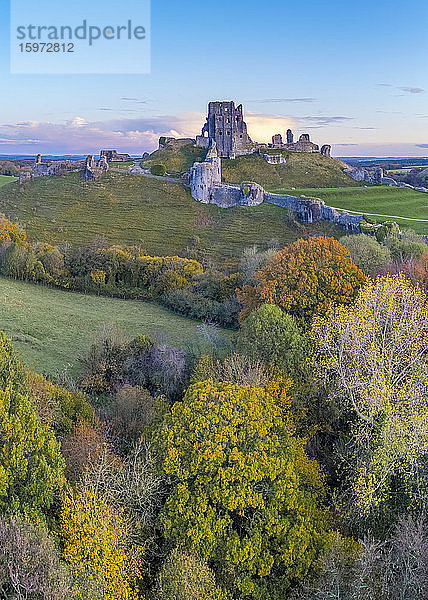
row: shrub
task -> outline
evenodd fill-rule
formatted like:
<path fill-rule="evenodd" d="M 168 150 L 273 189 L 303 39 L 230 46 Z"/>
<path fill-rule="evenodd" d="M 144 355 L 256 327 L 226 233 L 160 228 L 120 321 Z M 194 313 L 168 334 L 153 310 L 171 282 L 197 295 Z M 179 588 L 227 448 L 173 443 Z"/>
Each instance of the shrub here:
<path fill-rule="evenodd" d="M 165 165 L 161 164 L 157 164 L 159 165 L 155 165 L 151 166 L 150 171 L 152 175 L 159 176 L 165 176 L 166 173 L 166 169 Z"/>

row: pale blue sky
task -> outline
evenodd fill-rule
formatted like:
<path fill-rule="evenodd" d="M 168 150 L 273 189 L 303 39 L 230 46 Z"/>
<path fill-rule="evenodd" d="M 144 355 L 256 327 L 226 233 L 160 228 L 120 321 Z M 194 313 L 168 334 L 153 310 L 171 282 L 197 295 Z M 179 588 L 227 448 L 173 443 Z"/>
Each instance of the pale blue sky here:
<path fill-rule="evenodd" d="M 335 155 L 391 155 L 428 156 L 428 78 L 426 41 L 428 25 L 428 5 L 425 0 L 345 3 L 334 0 L 307 0 L 291 3 L 280 0 L 266 2 L 217 0 L 213 2 L 164 0 L 152 2 L 152 69 L 149 75 L 11 75 L 9 71 L 9 1 L 0 0 L 0 82 L 0 154 L 29 153 L 97 152 L 100 147 L 113 147 L 136 154 L 153 148 L 160 134 L 195 135 L 202 126 L 208 100 L 232 100 L 243 103 L 251 135 L 255 139 L 266 139 L 290 125 L 299 133 L 308 131 L 316 143 L 333 143 Z M 56 16 L 61 15 L 65 22 L 72 3 L 56 2 Z M 120 19 L 121 4 L 115 1 Z"/>

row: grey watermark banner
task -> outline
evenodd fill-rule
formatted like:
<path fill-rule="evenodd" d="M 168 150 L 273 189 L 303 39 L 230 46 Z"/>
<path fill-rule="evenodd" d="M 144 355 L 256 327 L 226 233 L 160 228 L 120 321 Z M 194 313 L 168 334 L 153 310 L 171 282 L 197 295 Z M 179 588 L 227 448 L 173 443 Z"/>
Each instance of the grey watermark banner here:
<path fill-rule="evenodd" d="M 55 0 L 39 0 L 33 3 L 26 0 L 11 0 L 11 45 L 10 49 L 11 73 L 22 74 L 144 74 L 150 72 L 150 50 L 151 46 L 150 27 L 150 0 L 128 0 L 124 3 L 101 0 L 72 0 L 68 3 Z"/>

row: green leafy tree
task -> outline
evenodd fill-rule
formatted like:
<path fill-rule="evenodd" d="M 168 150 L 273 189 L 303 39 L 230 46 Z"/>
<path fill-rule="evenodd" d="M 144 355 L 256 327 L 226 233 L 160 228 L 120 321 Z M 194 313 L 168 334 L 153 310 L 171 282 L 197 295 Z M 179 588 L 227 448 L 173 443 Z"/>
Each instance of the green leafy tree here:
<path fill-rule="evenodd" d="M 0 511 L 7 514 L 24 516 L 34 521 L 44 521 L 50 514 L 50 509 L 58 497 L 64 481 L 64 460 L 61 454 L 59 445 L 53 433 L 48 427 L 44 427 L 35 411 L 30 398 L 8 387 L 0 392 Z"/>
<path fill-rule="evenodd" d="M 292 316 L 285 313 L 275 305 L 265 304 L 253 312 L 243 323 L 237 339 L 237 350 L 253 360 L 261 360 L 268 364 L 273 364 L 285 372 L 293 378 L 299 365 L 303 362 L 305 354 L 305 338 L 300 332 L 295 320 Z"/>
<path fill-rule="evenodd" d="M 304 448 L 305 441 L 293 435 L 294 427 L 288 394 L 289 382 L 271 382 L 265 387 L 254 387 L 226 382 L 215 384 L 209 380 L 189 387 L 183 402 L 175 403 L 159 432 L 158 443 L 164 456 L 163 468 L 173 488 L 161 515 L 166 535 L 176 541 L 186 543 L 190 550 L 208 558 L 239 593 L 256 599 L 281 598 L 293 579 L 305 577 L 327 536 L 326 513 L 320 508 L 325 495 L 324 479 L 317 462 L 306 455 Z"/>
<path fill-rule="evenodd" d="M 358 235 L 353 235 L 345 236 L 340 239 L 340 243 L 348 249 L 354 262 L 366 275 L 373 276 L 379 274 L 391 260 L 391 254 L 390 249 L 378 243 L 375 237 L 367 235 L 362 234 Z"/>
<path fill-rule="evenodd" d="M 230 597 L 216 584 L 214 574 L 203 559 L 188 553 L 184 549 L 176 548 L 172 552 L 164 564 L 158 576 L 155 591 L 157 600 L 226 600 Z"/>

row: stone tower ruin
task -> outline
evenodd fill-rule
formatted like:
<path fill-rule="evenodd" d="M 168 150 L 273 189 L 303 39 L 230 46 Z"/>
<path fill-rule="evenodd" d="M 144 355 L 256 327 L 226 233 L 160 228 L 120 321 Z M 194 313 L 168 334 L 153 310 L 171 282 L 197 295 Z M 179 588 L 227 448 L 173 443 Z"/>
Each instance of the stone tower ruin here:
<path fill-rule="evenodd" d="M 219 157 L 226 158 L 234 158 L 240 155 L 249 154 L 253 151 L 251 146 L 252 142 L 247 132 L 247 126 L 243 117 L 243 109 L 242 105 L 235 107 L 234 101 L 228 102 L 210 102 L 208 108 L 208 114 L 206 122 L 202 130 L 201 136 L 197 136 L 197 145 L 204 147 L 209 148 L 212 142 L 216 143 L 217 152 Z"/>

